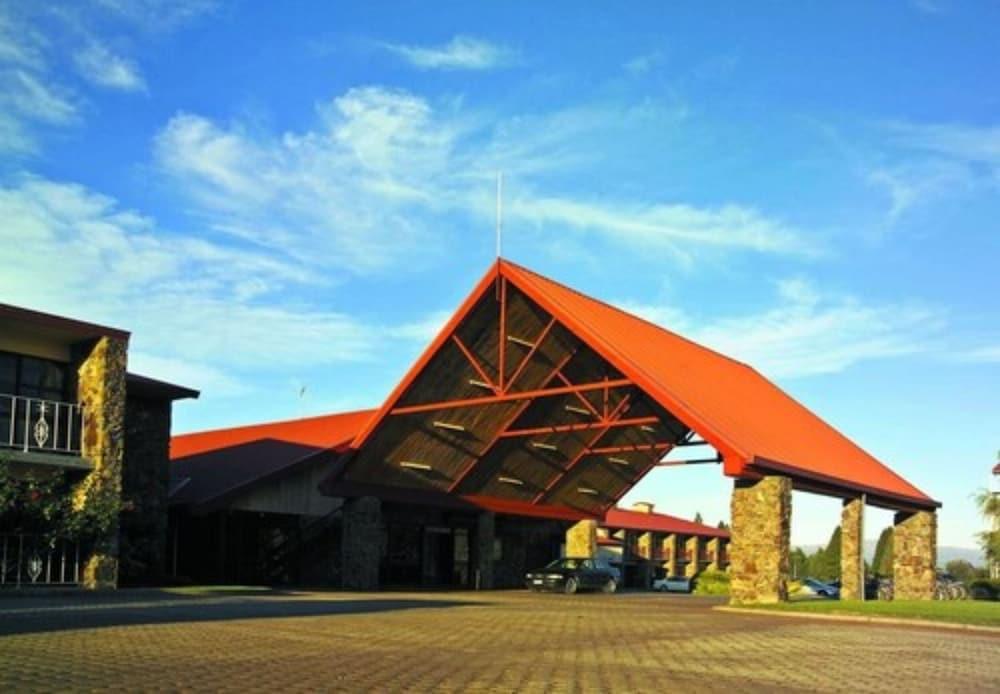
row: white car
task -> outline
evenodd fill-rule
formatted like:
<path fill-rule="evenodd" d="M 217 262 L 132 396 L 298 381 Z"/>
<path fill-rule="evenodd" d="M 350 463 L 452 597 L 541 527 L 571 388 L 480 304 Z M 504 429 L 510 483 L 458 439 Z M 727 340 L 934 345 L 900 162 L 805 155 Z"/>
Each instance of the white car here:
<path fill-rule="evenodd" d="M 665 578 L 653 580 L 653 590 L 660 592 L 677 592 L 690 593 L 692 589 L 692 579 L 681 576 L 671 576 Z"/>

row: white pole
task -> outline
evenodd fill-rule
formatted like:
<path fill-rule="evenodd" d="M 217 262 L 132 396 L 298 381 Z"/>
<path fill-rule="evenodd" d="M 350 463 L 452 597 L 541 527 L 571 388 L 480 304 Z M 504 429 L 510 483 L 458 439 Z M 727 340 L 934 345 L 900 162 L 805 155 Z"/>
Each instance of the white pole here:
<path fill-rule="evenodd" d="M 499 260 L 502 254 L 502 195 L 503 175 L 502 171 L 497 171 L 496 198 L 496 256 Z"/>

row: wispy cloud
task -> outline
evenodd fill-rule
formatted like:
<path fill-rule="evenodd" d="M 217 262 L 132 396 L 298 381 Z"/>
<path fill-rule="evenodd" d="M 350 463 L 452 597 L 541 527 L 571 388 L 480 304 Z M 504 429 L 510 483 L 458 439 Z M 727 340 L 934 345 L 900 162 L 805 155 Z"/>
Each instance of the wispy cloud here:
<path fill-rule="evenodd" d="M 1000 363 L 1000 344 L 996 344 L 978 347 L 958 353 L 959 360 L 976 363 Z"/>
<path fill-rule="evenodd" d="M 769 376 L 777 378 L 792 378 L 840 372 L 860 362 L 933 351 L 945 322 L 945 316 L 940 309 L 912 302 L 884 303 L 865 301 L 849 295 L 828 294 L 799 277 L 777 282 L 775 304 L 760 311 L 739 316 L 710 318 L 696 317 L 676 307 L 635 304 L 625 304 L 624 308 L 757 368 Z"/>
<path fill-rule="evenodd" d="M 124 91 L 146 91 L 146 83 L 137 64 L 133 61 L 116 54 L 105 45 L 93 39 L 88 45 L 75 54 L 75 62 L 77 69 L 84 78 L 98 86 Z"/>
<path fill-rule="evenodd" d="M 662 51 L 657 50 L 639 55 L 625 62 L 623 66 L 626 72 L 634 76 L 642 75 L 647 73 L 662 62 L 663 56 Z"/>
<path fill-rule="evenodd" d="M 158 163 L 216 229 L 310 264 L 319 259 L 354 273 L 376 272 L 405 260 L 408 264 L 444 251 L 453 241 L 440 219 L 455 213 L 478 223 L 493 207 L 489 185 L 497 168 L 514 173 L 519 184 L 505 204 L 505 214 L 527 234 L 595 236 L 630 248 L 668 252 L 687 262 L 705 252 L 734 251 L 811 256 L 823 250 L 799 230 L 752 207 L 735 204 L 701 207 L 671 202 L 637 202 L 625 199 L 582 199 L 538 193 L 542 177 L 578 169 L 580 138 L 599 138 L 608 123 L 674 124 L 673 109 L 581 111 L 499 121 L 493 116 L 467 112 L 452 102 L 441 108 L 410 92 L 370 86 L 352 89 L 319 108 L 317 128 L 300 132 L 266 134 L 238 122 L 223 124 L 196 114 L 176 114 L 158 135 L 155 146 Z"/>
<path fill-rule="evenodd" d="M 96 5 L 149 31 L 171 30 L 204 15 L 210 14 L 218 9 L 221 4 L 220 0 L 96 0 Z"/>
<path fill-rule="evenodd" d="M 897 143 L 908 147 L 933 153 L 957 160 L 1000 166 L 1000 125 L 981 126 L 957 123 L 947 124 L 924 124 L 904 122 L 895 122 L 888 125 L 888 131 Z"/>
<path fill-rule="evenodd" d="M 518 53 L 510 47 L 469 36 L 457 35 L 445 44 L 433 46 L 424 46 L 393 43 L 381 43 L 380 46 L 418 68 L 423 69 L 450 70 L 489 70 L 514 65 L 518 60 Z"/>
<path fill-rule="evenodd" d="M 247 375 L 378 358 L 385 340 L 421 341 L 426 333 L 413 326 L 398 327 L 363 322 L 346 313 L 325 308 L 320 301 L 295 300 L 296 290 L 307 286 L 311 295 L 320 296 L 333 290 L 327 278 L 297 263 L 266 252 L 213 242 L 199 236 L 171 233 L 159 227 L 155 221 L 83 186 L 24 175 L 16 184 L 0 187 L 0 242 L 5 247 L 4 272 L 0 274 L 0 295 L 9 302 L 131 328 L 135 353 L 141 356 L 134 366 L 162 378 L 172 377 L 229 395 L 241 391 Z"/>

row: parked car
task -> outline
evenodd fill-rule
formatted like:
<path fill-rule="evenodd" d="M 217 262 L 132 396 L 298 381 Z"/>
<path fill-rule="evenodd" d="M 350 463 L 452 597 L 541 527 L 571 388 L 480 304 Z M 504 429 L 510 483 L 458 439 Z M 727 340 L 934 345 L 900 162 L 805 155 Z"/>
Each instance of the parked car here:
<path fill-rule="evenodd" d="M 802 592 L 822 597 L 835 598 L 839 597 L 839 589 L 827 583 L 811 578 L 806 578 L 802 580 Z"/>
<path fill-rule="evenodd" d="M 553 561 L 543 568 L 526 573 L 526 587 L 534 591 L 559 591 L 569 594 L 575 593 L 579 590 L 600 590 L 606 593 L 614 593 L 619 586 L 615 571 L 609 565 L 587 558 L 564 558 Z"/>
<path fill-rule="evenodd" d="M 690 593 L 693 588 L 693 583 L 690 578 L 682 576 L 669 576 L 664 578 L 653 580 L 653 590 L 661 592 L 675 592 Z"/>

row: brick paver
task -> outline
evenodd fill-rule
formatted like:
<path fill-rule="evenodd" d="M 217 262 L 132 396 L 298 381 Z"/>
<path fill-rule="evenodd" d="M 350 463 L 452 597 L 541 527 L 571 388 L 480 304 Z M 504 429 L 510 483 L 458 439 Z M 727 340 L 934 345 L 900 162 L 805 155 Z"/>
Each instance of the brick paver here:
<path fill-rule="evenodd" d="M 646 594 L 562 596 L 515 592 L 410 594 L 277 593 L 244 597 L 179 598 L 122 592 L 116 600 L 92 601 L 80 597 L 45 601 L 13 600 L 0 601 L 0 691 L 273 690 L 284 693 L 315 690 L 360 691 L 588 692 L 793 690 L 798 691 L 1000 691 L 1000 639 L 996 635 L 946 632 L 940 630 L 791 620 L 775 616 L 725 614 L 711 610 L 714 600 Z"/>

